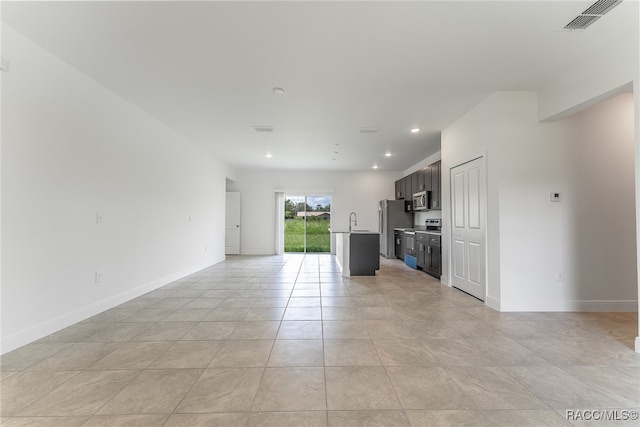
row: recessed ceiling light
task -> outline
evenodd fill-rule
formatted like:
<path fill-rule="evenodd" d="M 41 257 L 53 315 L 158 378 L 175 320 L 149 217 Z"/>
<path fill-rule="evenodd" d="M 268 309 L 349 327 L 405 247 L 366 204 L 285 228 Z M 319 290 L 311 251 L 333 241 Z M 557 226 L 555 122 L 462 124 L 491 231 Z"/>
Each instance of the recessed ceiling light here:
<path fill-rule="evenodd" d="M 269 159 L 273 157 L 274 156 L 270 153 L 267 153 L 266 156 L 266 158 L 270 158 Z"/>
<path fill-rule="evenodd" d="M 378 165 L 376 164 L 374 164 L 373 167 L 373 169 L 378 169 Z"/>
<path fill-rule="evenodd" d="M 386 152 L 385 155 L 385 157 L 390 157 L 393 155 L 389 152 Z"/>
<path fill-rule="evenodd" d="M 411 133 L 417 133 L 421 131 L 421 129 L 416 127 L 412 128 L 410 130 Z"/>
<path fill-rule="evenodd" d="M 283 89 L 279 87 L 274 87 L 272 90 L 273 93 L 277 95 L 283 95 L 285 93 L 284 89 Z"/>

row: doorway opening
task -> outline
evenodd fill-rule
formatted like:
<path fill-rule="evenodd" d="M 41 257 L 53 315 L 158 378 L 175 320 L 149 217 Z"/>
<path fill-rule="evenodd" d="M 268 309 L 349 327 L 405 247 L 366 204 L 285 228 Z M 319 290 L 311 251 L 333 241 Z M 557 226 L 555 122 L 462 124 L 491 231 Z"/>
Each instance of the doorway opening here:
<path fill-rule="evenodd" d="M 240 255 L 240 202 L 241 204 L 240 192 L 226 192 L 225 215 L 225 255 Z"/>
<path fill-rule="evenodd" d="M 330 219 L 331 215 L 331 196 L 284 195 L 284 252 L 291 253 L 329 253 L 331 249 Z"/>

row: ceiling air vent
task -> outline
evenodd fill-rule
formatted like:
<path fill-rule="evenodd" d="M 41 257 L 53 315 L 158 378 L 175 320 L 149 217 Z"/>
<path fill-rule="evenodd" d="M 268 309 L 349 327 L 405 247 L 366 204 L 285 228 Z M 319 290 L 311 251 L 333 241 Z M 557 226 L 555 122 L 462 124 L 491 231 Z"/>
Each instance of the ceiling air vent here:
<path fill-rule="evenodd" d="M 563 28 L 567 30 L 583 30 L 622 2 L 622 0 L 598 0 Z"/>
<path fill-rule="evenodd" d="M 272 126 L 253 126 L 254 130 L 257 132 L 273 132 L 273 130 L 274 130 Z"/>
<path fill-rule="evenodd" d="M 379 128 L 371 127 L 361 127 L 360 129 L 360 133 L 363 134 L 371 134 L 379 132 L 380 130 Z"/>

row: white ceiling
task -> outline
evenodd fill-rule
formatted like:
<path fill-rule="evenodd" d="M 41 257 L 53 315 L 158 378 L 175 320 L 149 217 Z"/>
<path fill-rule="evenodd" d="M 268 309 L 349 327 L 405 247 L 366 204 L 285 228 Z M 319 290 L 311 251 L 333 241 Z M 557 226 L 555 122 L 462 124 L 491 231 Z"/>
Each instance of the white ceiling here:
<path fill-rule="evenodd" d="M 383 170 L 404 170 L 440 149 L 439 132 L 496 90 L 535 90 L 564 68 L 626 37 L 633 37 L 638 26 L 637 0 L 627 0 L 582 32 L 566 32 L 562 28 L 594 1 L 555 1 L 289 2 L 2 2 L 2 21 L 90 77 L 234 166 L 240 168 L 313 169 L 320 170 L 365 170 L 376 164 Z M 273 133 L 257 133 L 254 125 L 274 126 Z M 360 127 L 380 128 L 376 134 L 360 134 Z M 285 95 L 272 94 L 273 87 L 284 87 Z M 423 130 L 417 134 L 408 133 L 416 125 Z"/>

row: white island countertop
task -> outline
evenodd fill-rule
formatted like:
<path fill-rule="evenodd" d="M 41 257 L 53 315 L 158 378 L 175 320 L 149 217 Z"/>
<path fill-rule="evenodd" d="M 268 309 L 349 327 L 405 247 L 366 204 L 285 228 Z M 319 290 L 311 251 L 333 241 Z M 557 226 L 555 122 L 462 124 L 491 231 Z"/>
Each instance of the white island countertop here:
<path fill-rule="evenodd" d="M 329 227 L 329 231 L 332 233 L 341 234 L 379 234 L 379 232 L 367 230 L 358 230 L 354 229 L 350 231 L 348 230 L 334 230 L 330 228 Z"/>

